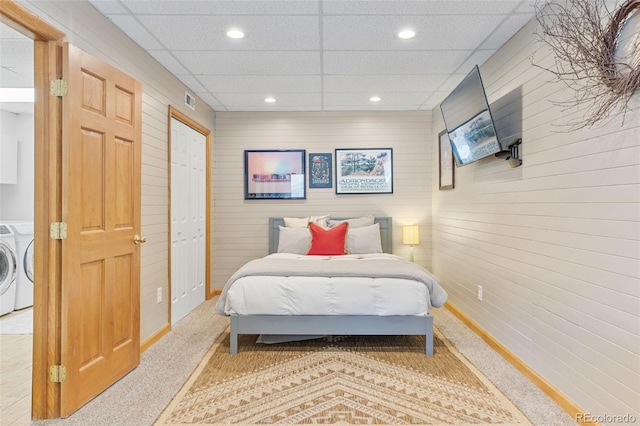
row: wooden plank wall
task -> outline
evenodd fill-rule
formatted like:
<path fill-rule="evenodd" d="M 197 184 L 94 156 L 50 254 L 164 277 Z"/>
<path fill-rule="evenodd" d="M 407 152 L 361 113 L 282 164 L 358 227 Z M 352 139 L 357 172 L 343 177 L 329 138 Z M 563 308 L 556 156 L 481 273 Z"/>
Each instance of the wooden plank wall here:
<path fill-rule="evenodd" d="M 329 213 L 337 217 L 354 217 L 373 213 L 379 216 L 393 216 L 393 253 L 409 258 L 409 247 L 401 244 L 401 225 L 419 224 L 421 232 L 421 244 L 414 248 L 414 261 L 430 268 L 431 254 L 430 234 L 431 224 L 431 194 L 432 164 L 429 137 L 431 133 L 431 112 L 343 112 L 220 112 L 216 113 L 214 232 L 214 286 L 221 289 L 231 274 L 247 261 L 268 254 L 268 217 L 273 216 L 292 216 L 299 217 Z M 305 149 L 309 153 L 334 153 L 334 148 L 382 148 L 393 147 L 394 194 L 335 195 L 335 185 L 330 189 L 307 189 L 307 200 L 244 200 L 244 149 Z"/>
<path fill-rule="evenodd" d="M 196 112 L 184 106 L 183 94 L 187 87 L 126 36 L 88 2 L 32 2 L 26 1 L 21 4 L 66 34 L 69 42 L 131 75 L 143 83 L 142 210 L 142 235 L 147 236 L 147 243 L 142 246 L 141 261 L 141 342 L 168 324 L 168 264 L 169 193 L 168 170 L 168 113 L 170 104 L 205 127 L 213 130 L 215 112 L 200 99 L 196 99 Z M 162 303 L 156 304 L 156 288 L 162 288 L 164 297 Z"/>
<path fill-rule="evenodd" d="M 532 60 L 549 68 L 555 59 L 547 47 L 536 42 L 534 31 L 537 24 L 534 20 L 516 35 L 480 68 L 490 103 L 509 97 L 513 101 L 504 107 L 521 122 L 523 166 L 509 170 L 503 161 L 493 158 L 456 169 L 456 188 L 451 191 L 438 191 L 435 158 L 433 180 L 433 269 L 450 295 L 450 301 L 512 352 L 580 406 L 595 415 L 631 414 L 640 419 L 640 380 L 640 208 L 640 111 L 627 115 L 624 125 L 619 117 L 598 128 L 569 131 L 564 124 L 581 117 L 576 108 L 565 110 L 551 102 L 569 100 L 574 94 L 562 83 L 552 82 L 552 75 L 532 65 Z M 437 133 L 444 128 L 439 108 L 433 111 L 433 149 L 437 150 Z M 477 300 L 477 285 L 483 286 L 484 301 Z M 640 105 L 640 94 L 636 94 L 634 105 Z"/>

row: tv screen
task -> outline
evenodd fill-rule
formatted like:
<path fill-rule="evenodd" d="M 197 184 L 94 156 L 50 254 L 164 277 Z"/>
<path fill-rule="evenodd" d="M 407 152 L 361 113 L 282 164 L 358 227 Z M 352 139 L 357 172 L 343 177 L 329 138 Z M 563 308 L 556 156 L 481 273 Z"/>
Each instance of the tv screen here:
<path fill-rule="evenodd" d="M 495 128 L 477 64 L 473 69 L 453 91 L 441 102 L 441 110 L 457 166 L 462 166 L 473 162 L 501 151 L 501 146 L 498 140 Z"/>

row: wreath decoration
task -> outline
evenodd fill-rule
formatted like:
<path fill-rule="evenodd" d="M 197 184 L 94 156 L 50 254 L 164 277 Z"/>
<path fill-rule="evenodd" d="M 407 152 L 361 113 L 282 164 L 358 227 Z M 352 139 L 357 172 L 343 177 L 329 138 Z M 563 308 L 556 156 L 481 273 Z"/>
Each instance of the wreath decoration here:
<path fill-rule="evenodd" d="M 625 115 L 638 108 L 629 103 L 640 86 L 640 32 L 633 30 L 634 19 L 640 19 L 640 0 L 626 0 L 613 14 L 608 10 L 604 0 L 566 0 L 565 4 L 553 2 L 546 5 L 538 3 L 536 7 L 536 18 L 541 28 L 537 32 L 539 39 L 550 47 L 555 55 L 555 62 L 552 69 L 533 63 L 538 67 L 553 73 L 557 79 L 574 89 L 575 95 L 571 101 L 555 102 L 567 108 L 584 107 L 585 112 L 583 120 L 569 123 L 574 129 L 588 127 L 619 114 Z"/>

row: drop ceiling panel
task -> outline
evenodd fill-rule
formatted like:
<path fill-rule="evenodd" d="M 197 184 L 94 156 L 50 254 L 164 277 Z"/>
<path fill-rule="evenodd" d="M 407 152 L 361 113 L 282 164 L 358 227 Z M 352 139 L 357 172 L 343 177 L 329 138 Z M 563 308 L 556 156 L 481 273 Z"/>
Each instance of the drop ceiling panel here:
<path fill-rule="evenodd" d="M 381 101 L 375 102 L 370 101 L 371 94 L 367 92 L 355 93 L 325 93 L 324 98 L 325 106 L 334 107 L 339 105 L 350 106 L 359 106 L 364 109 L 371 107 L 381 108 L 393 106 L 396 107 L 403 107 L 408 110 L 416 110 L 428 97 L 425 91 L 417 91 L 412 93 L 385 92 L 375 93 L 380 96 Z"/>
<path fill-rule="evenodd" d="M 530 15 L 512 15 L 503 24 L 498 27 L 480 47 L 482 49 L 491 49 L 496 50 L 498 49 L 517 32 L 533 19 Z"/>
<path fill-rule="evenodd" d="M 438 75 L 328 75 L 324 77 L 324 89 L 327 93 L 332 92 L 341 92 L 345 93 L 358 92 L 366 92 L 372 95 L 379 91 L 406 92 L 414 92 L 417 90 L 430 91 L 438 89 L 449 76 L 445 74 Z"/>
<path fill-rule="evenodd" d="M 91 4 L 102 13 L 105 15 L 118 14 L 125 14 L 129 13 L 129 9 L 123 5 L 125 4 L 129 5 L 129 1 L 123 3 L 111 0 L 92 0 Z"/>
<path fill-rule="evenodd" d="M 280 0 L 88 0 L 194 92 L 215 109 L 240 111 L 369 109 L 374 110 L 431 109 L 455 87 L 476 63 L 481 65 L 488 58 L 535 15 L 535 0 Z M 409 40 L 397 39 L 397 31 L 410 26 L 416 31 L 416 37 Z M 240 40 L 228 39 L 225 32 L 233 27 L 243 30 L 247 36 Z M 368 102 L 372 94 L 383 96 L 383 101 L 377 105 Z M 264 97 L 268 94 L 279 99 L 275 104 L 264 104 Z"/>
<path fill-rule="evenodd" d="M 322 84 L 320 76 L 300 75 L 290 75 L 286 76 L 278 75 L 248 75 L 244 76 L 222 75 L 203 75 L 198 77 L 198 80 L 211 91 L 222 93 L 244 92 L 291 93 L 320 93 Z"/>
<path fill-rule="evenodd" d="M 229 109 L 238 108 L 246 108 L 254 105 L 258 105 L 262 107 L 269 107 L 270 105 L 264 102 L 265 97 L 270 93 L 223 93 L 216 95 L 216 98 Z M 316 107 L 321 101 L 321 95 L 312 93 L 304 94 L 289 93 L 278 95 L 276 103 L 272 106 L 276 106 L 280 108 L 304 106 L 305 107 Z"/>
<path fill-rule="evenodd" d="M 209 90 L 202 84 L 198 78 L 190 74 L 184 74 L 182 75 L 177 75 L 178 78 L 193 91 L 198 92 L 205 92 Z"/>
<path fill-rule="evenodd" d="M 193 16 L 189 15 L 171 16 L 139 16 L 140 22 L 169 50 L 231 50 L 238 51 L 249 50 L 319 50 L 319 22 L 317 16 Z M 235 28 L 243 30 L 246 34 L 245 39 L 239 40 L 231 39 L 225 36 L 227 31 Z"/>
<path fill-rule="evenodd" d="M 509 13 L 520 4 L 522 0 L 496 1 L 474 0 L 431 0 L 427 1 L 421 0 L 410 1 L 384 0 L 371 1 L 367 0 L 323 0 L 323 14 L 328 15 L 334 14 L 357 15 L 367 14 L 372 15 L 448 15 L 452 14 L 461 15 L 472 15 L 505 14 Z"/>
<path fill-rule="evenodd" d="M 3 67 L 13 68 L 18 67 L 33 66 L 33 42 L 30 40 L 24 37 L 21 39 L 11 39 L 3 40 L 0 44 L 0 53 L 1 63 Z"/>
<path fill-rule="evenodd" d="M 192 70 L 187 70 L 180 60 L 176 59 L 175 55 L 170 52 L 166 50 L 149 50 L 148 52 L 159 62 L 167 69 L 172 73 L 176 75 L 192 74 Z"/>
<path fill-rule="evenodd" d="M 324 73 L 329 74 L 359 74 L 363 75 L 380 74 L 384 75 L 403 74 L 440 74 L 449 72 L 457 67 L 470 55 L 471 51 L 432 51 L 428 52 L 416 51 L 389 51 L 367 52 L 360 51 L 346 52 L 329 51 L 324 53 Z"/>
<path fill-rule="evenodd" d="M 320 69 L 320 60 L 318 52 L 257 51 L 253 52 L 229 51 L 176 51 L 175 56 L 191 73 L 200 74 L 253 75 L 301 75 L 318 74 Z"/>
<path fill-rule="evenodd" d="M 145 50 L 154 49 L 163 49 L 164 47 L 153 35 L 132 16 L 128 15 L 114 15 L 111 19 L 116 25 L 140 46 Z"/>
<path fill-rule="evenodd" d="M 196 96 L 197 95 L 205 102 L 215 109 L 219 109 L 224 110 L 224 105 L 221 104 L 215 96 L 208 92 L 196 92 Z M 197 109 L 197 105 L 196 103 L 196 107 Z"/>
<path fill-rule="evenodd" d="M 0 65 L 0 87 L 9 88 L 30 88 L 34 86 L 34 71 L 33 67 L 19 67 L 5 68 L 4 65 Z"/>
<path fill-rule="evenodd" d="M 123 0 L 122 2 L 132 13 L 140 15 L 154 15 L 158 14 L 175 16 L 182 15 L 291 15 L 311 14 L 317 15 L 319 2 L 310 0 L 301 1 L 283 0 L 279 1 L 265 0 L 246 1 L 242 0 L 165 0 L 161 1 L 139 0 Z"/>
<path fill-rule="evenodd" d="M 477 47 L 479 41 L 486 39 L 497 25 L 503 20 L 504 16 L 495 15 L 475 16 L 460 16 L 456 18 L 456 26 L 465 30 L 460 32 L 451 31 L 451 22 L 438 16 L 393 16 L 329 16 L 324 18 L 324 38 L 323 46 L 325 50 L 422 50 L 426 51 L 435 50 L 472 50 Z M 413 29 L 417 34 L 415 38 L 408 40 L 398 38 L 396 33 L 405 28 Z"/>
<path fill-rule="evenodd" d="M 471 54 L 471 55 L 458 69 L 459 73 L 464 73 L 465 75 L 472 70 L 475 65 L 479 65 L 485 62 L 489 58 L 494 54 L 493 50 L 478 50 Z"/>

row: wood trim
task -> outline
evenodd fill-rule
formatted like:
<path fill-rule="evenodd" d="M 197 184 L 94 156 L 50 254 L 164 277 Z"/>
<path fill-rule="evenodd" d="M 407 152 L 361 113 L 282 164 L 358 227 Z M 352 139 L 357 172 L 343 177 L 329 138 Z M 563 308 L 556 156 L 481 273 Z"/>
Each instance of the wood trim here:
<path fill-rule="evenodd" d="M 169 145 L 168 150 L 168 175 L 169 197 L 168 215 L 169 219 L 169 236 L 171 236 L 171 151 L 170 147 L 171 129 L 171 118 L 175 118 L 205 136 L 206 140 L 206 178 L 206 186 L 205 190 L 206 196 L 205 202 L 206 206 L 205 217 L 206 228 L 205 245 L 205 297 L 207 301 L 216 295 L 211 289 L 211 235 L 212 231 L 211 227 L 211 188 L 212 184 L 211 175 L 211 131 L 174 107 L 170 104 L 169 108 L 168 131 L 167 129 Z M 171 241 L 168 242 L 169 264 L 169 286 L 168 290 L 169 296 L 169 300 L 171 300 Z M 169 318 L 171 318 L 171 306 L 169 306 Z"/>
<path fill-rule="evenodd" d="M 218 289 L 214 289 L 209 292 L 209 295 L 208 299 L 213 298 L 213 297 L 221 295 L 222 291 L 223 290 Z"/>
<path fill-rule="evenodd" d="M 34 324 L 32 379 L 32 418 L 37 419 L 55 418 L 60 416 L 60 385 L 48 381 L 48 365 L 60 364 L 61 312 L 61 276 L 60 272 L 61 252 L 61 241 L 49 239 L 49 223 L 61 220 L 61 177 L 60 172 L 61 150 L 61 129 L 62 103 L 60 98 L 48 96 L 49 80 L 61 76 L 61 48 L 56 41 L 47 42 L 35 41 L 34 46 L 35 72 L 35 92 L 45 96 L 36 96 L 34 116 L 35 126 L 35 143 L 34 166 L 35 179 L 34 192 L 34 234 L 35 246 Z"/>
<path fill-rule="evenodd" d="M 205 189 L 206 193 L 206 197 L 205 201 L 206 205 L 205 218 L 207 233 L 206 231 L 205 248 L 205 256 L 206 300 L 212 299 L 211 288 L 212 281 L 211 276 L 212 272 L 211 261 L 212 263 L 211 236 L 213 231 L 212 216 L 211 196 L 212 180 L 212 172 L 211 168 L 212 160 L 211 158 L 212 154 L 211 133 L 208 129 L 206 135 L 206 180 L 207 184 Z"/>
<path fill-rule="evenodd" d="M 169 117 L 174 118 L 178 120 L 202 134 L 206 136 L 210 135 L 211 131 L 194 120 L 174 107 L 170 105 L 169 108 Z"/>
<path fill-rule="evenodd" d="M 49 81 L 62 76 L 62 55 L 61 44 L 67 36 L 13 0 L 0 0 L 0 21 L 28 37 L 34 40 L 34 85 L 36 96 L 34 111 L 35 130 L 34 137 L 34 237 L 35 241 L 34 288 L 34 321 L 32 375 L 32 404 L 31 414 L 33 419 L 57 418 L 60 414 L 60 385 L 48 381 L 48 367 L 60 363 L 60 339 L 61 335 L 60 308 L 61 277 L 60 272 L 61 242 L 49 239 L 49 224 L 61 219 L 61 178 L 60 174 L 62 101 L 58 98 L 49 96 Z"/>
<path fill-rule="evenodd" d="M 143 353 L 171 331 L 171 326 L 169 322 L 159 329 L 148 338 L 141 342 L 140 347 L 140 353 Z"/>
<path fill-rule="evenodd" d="M 447 301 L 444 306 L 487 343 L 492 348 L 546 394 L 561 407 L 579 423 L 587 423 L 578 421 L 578 415 L 588 413 L 576 404 L 566 395 L 552 385 L 515 355 L 454 305 Z M 589 423 L 591 425 L 598 425 L 598 423 Z"/>
<path fill-rule="evenodd" d="M 16 3 L 12 0 L 0 0 L 0 9 L 1 21 L 15 30 L 34 40 L 45 41 L 63 40 L 66 36 L 65 34 L 41 19 L 36 15 Z"/>

